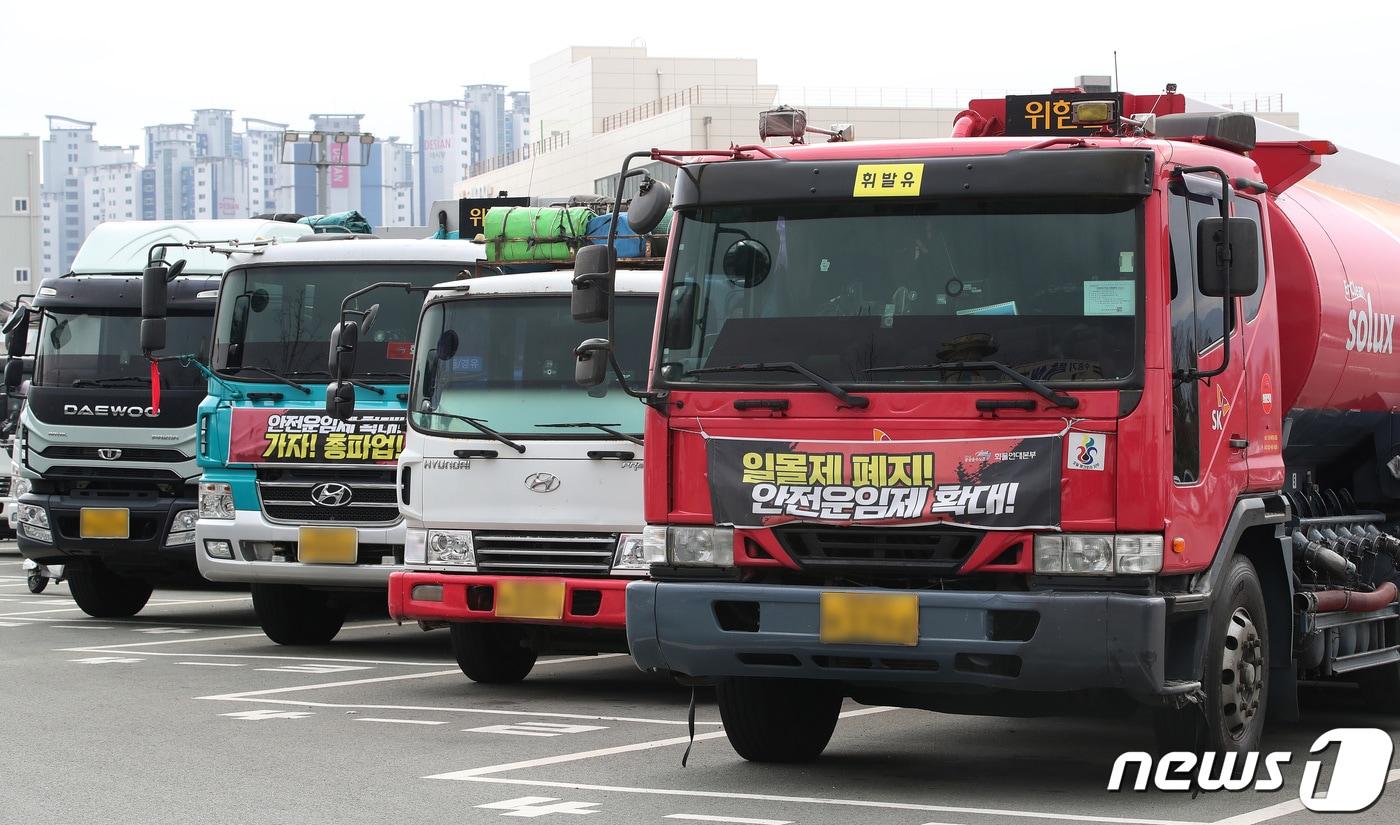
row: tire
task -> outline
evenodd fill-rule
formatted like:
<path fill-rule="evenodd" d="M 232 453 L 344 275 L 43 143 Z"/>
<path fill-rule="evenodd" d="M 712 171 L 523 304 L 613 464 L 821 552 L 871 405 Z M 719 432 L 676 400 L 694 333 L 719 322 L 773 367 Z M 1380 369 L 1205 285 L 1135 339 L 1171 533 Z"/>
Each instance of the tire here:
<path fill-rule="evenodd" d="M 527 646 L 524 630 L 514 625 L 490 623 L 454 623 L 449 626 L 452 648 L 460 669 L 472 681 L 488 684 L 511 684 L 520 682 L 530 673 L 538 655 Z"/>
<path fill-rule="evenodd" d="M 251 591 L 254 609 L 261 626 L 268 638 L 278 644 L 293 646 L 326 644 L 335 638 L 344 623 L 346 610 L 334 601 L 326 593 L 292 585 L 251 584 Z"/>
<path fill-rule="evenodd" d="M 99 562 L 91 562 L 72 566 L 66 576 L 71 594 L 78 607 L 90 616 L 97 618 L 127 618 L 135 615 L 143 609 L 153 592 L 153 587 L 148 581 L 117 575 Z"/>
<path fill-rule="evenodd" d="M 1206 665 L 1202 680 L 1204 703 L 1157 711 L 1155 721 L 1158 750 L 1244 754 L 1258 749 L 1267 710 L 1269 653 L 1269 631 L 1260 581 L 1251 561 L 1238 555 L 1231 562 L 1210 610 Z"/>
<path fill-rule="evenodd" d="M 37 573 L 30 573 L 27 578 L 28 591 L 33 594 L 40 594 L 45 590 L 49 582 L 47 577 Z"/>
<path fill-rule="evenodd" d="M 809 762 L 819 757 L 829 742 L 837 722 L 843 697 L 836 685 L 812 680 L 751 678 L 723 678 L 717 683 L 716 694 L 724 729 L 733 748 L 744 759 L 755 762 L 786 763 Z"/>

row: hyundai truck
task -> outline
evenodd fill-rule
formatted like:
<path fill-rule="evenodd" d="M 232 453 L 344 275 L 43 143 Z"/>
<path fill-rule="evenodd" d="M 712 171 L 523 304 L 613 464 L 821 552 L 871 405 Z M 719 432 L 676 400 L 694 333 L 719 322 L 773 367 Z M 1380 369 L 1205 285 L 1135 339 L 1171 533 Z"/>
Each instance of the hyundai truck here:
<path fill-rule="evenodd" d="M 404 526 L 399 511 L 395 464 L 404 442 L 404 418 L 416 325 L 426 287 L 452 279 L 481 257 L 481 246 L 464 241 L 397 240 L 343 234 L 317 236 L 232 263 L 219 288 L 213 335 L 209 392 L 197 412 L 199 480 L 195 533 L 199 571 L 211 581 L 250 583 L 256 616 L 267 637 L 280 644 L 320 644 L 335 638 L 345 620 L 346 593 L 384 592 L 390 574 L 404 562 Z M 346 385 L 355 413 L 346 420 L 333 419 L 325 410 L 328 383 L 327 342 L 344 309 L 359 314 L 362 327 L 358 364 Z M 398 286 L 364 290 L 387 281 Z"/>
<path fill-rule="evenodd" d="M 624 587 L 649 571 L 641 552 L 643 448 L 641 407 L 615 382 L 585 391 L 574 384 L 571 352 L 582 325 L 570 320 L 571 269 L 477 278 L 439 285 L 425 301 L 414 353 L 406 442 L 399 460 L 400 507 L 407 527 L 405 569 L 390 576 L 389 611 L 392 618 L 449 627 L 453 651 L 463 673 L 477 682 L 508 683 L 524 679 L 540 654 L 626 652 Z M 645 372 L 649 332 L 655 320 L 659 272 L 623 270 L 616 279 L 618 321 L 628 348 L 618 351 L 622 371 L 638 380 Z"/>

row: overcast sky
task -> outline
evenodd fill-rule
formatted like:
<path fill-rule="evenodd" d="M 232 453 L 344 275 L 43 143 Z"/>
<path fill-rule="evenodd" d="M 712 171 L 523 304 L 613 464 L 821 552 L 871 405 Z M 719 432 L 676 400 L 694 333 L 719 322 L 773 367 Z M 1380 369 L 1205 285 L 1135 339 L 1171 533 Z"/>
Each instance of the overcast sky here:
<path fill-rule="evenodd" d="M 1122 89 L 1146 94 L 1174 81 L 1185 94 L 1282 95 L 1286 109 L 1300 111 L 1304 131 L 1400 163 L 1400 12 L 1394 2 L 1160 2 L 1145 3 L 981 2 L 724 3 L 434 2 L 236 3 L 153 2 L 76 4 L 44 0 L 11 0 L 0 14 L 0 50 L 5 67 L 0 89 L 0 134 L 45 134 L 47 113 L 97 122 L 96 137 L 107 144 L 139 144 L 144 124 L 189 121 L 194 108 L 232 108 L 237 117 L 258 117 L 304 126 L 310 112 L 362 112 L 366 130 L 411 140 L 411 102 L 459 96 L 463 84 L 487 82 L 528 89 L 530 62 L 570 45 L 645 45 L 655 57 L 756 57 L 761 81 L 786 85 L 1004 90 L 1067 86 L 1076 74 L 1111 73 L 1117 49 Z"/>

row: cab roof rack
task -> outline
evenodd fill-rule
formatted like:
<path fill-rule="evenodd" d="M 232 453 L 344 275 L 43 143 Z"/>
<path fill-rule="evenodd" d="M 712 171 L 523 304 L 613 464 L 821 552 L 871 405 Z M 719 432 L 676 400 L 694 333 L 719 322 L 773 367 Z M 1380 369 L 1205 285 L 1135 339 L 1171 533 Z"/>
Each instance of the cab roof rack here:
<path fill-rule="evenodd" d="M 1226 111 L 1222 112 L 1169 114 L 1156 117 L 1153 131 L 1156 137 L 1167 139 L 1193 142 L 1241 153 L 1253 150 L 1257 146 L 1256 125 L 1254 116 L 1241 112 Z"/>

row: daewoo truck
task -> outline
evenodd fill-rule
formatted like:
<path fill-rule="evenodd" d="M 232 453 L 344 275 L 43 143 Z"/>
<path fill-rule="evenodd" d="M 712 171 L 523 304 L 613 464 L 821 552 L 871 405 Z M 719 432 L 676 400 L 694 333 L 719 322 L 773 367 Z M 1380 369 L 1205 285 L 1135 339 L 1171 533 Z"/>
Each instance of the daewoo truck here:
<path fill-rule="evenodd" d="M 79 249 L 69 274 L 41 282 L 31 308 L 22 304 L 11 318 L 7 386 L 20 377 L 19 359 L 27 353 L 24 329 L 31 313 L 38 316 L 33 376 L 12 451 L 19 489 L 16 518 L 20 553 L 42 564 L 65 563 L 71 595 L 84 612 L 97 617 L 126 617 L 141 611 L 157 582 L 174 575 L 194 575 L 193 536 L 197 467 L 194 461 L 195 407 L 205 395 L 205 381 L 197 363 L 170 364 L 155 388 L 165 403 L 153 407 L 151 378 L 140 345 L 142 272 L 155 259 L 178 275 L 169 285 L 167 312 L 170 337 L 185 351 L 202 359 L 207 350 L 218 279 L 228 259 L 210 245 L 264 244 L 309 233 L 309 228 L 267 220 L 111 222 L 98 225 Z"/>
<path fill-rule="evenodd" d="M 464 241 L 388 240 L 358 234 L 317 235 L 235 261 L 223 276 L 214 326 L 208 397 L 199 404 L 197 422 L 200 477 L 195 533 L 199 571 L 211 581 L 250 583 L 255 611 L 266 636 L 281 644 L 317 644 L 333 640 L 343 624 L 346 592 L 383 592 L 390 572 L 404 563 L 404 527 L 399 513 L 395 463 L 404 442 L 404 417 L 416 324 L 425 291 L 433 284 L 452 279 L 481 256 L 481 246 Z M 354 413 L 339 421 L 326 414 L 327 340 L 345 311 L 356 315 L 361 327 L 358 364 L 343 385 Z M 367 289 L 389 281 L 393 287 Z"/>
<path fill-rule="evenodd" d="M 1335 148 L 1325 141 L 1259 142 L 1245 113 L 1185 114 L 1181 96 L 1060 93 L 974 102 L 944 140 L 745 147 L 690 153 L 655 150 L 639 157 L 676 164 L 675 218 L 647 394 L 644 547 L 652 572 L 626 589 L 630 651 L 640 667 L 715 684 L 725 731 L 740 756 L 765 762 L 813 759 L 828 745 L 842 701 L 997 715 L 1151 709 L 1165 749 L 1256 750 L 1264 717 L 1294 718 L 1299 679 L 1356 680 L 1376 711 L 1393 710 L 1400 687 L 1395 518 L 1400 507 L 1400 371 L 1392 335 L 1400 300 L 1400 209 L 1374 202 L 1363 211 L 1300 184 Z M 579 258 L 574 307 L 579 318 L 606 314 L 611 262 Z M 580 382 L 601 381 L 616 340 L 587 340 L 577 351 Z M 643 232 L 670 192 L 645 178 L 630 223 Z M 766 133 L 802 138 L 801 119 L 791 111 L 765 115 Z"/>
<path fill-rule="evenodd" d="M 524 679 L 540 654 L 559 652 L 626 652 L 624 587 L 651 567 L 642 556 L 642 408 L 615 382 L 585 391 L 574 383 L 571 352 L 584 326 L 570 320 L 571 268 L 481 277 L 438 285 L 425 301 L 414 354 L 406 443 L 399 461 L 400 506 L 407 528 L 405 569 L 390 576 L 389 609 L 392 618 L 449 627 L 453 650 L 463 673 L 478 682 L 503 683 Z M 622 371 L 638 380 L 644 375 L 660 277 L 657 271 L 623 270 L 615 279 L 617 319 L 627 345 L 618 352 Z"/>

